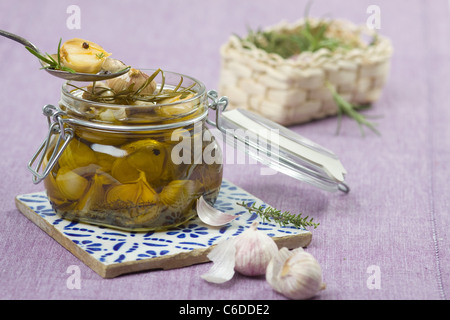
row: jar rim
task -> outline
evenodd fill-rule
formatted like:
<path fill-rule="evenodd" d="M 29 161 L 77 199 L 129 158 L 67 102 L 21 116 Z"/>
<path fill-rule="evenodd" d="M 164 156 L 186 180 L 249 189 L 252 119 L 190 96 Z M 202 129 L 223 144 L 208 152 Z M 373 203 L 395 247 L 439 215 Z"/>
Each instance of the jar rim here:
<path fill-rule="evenodd" d="M 197 99 L 206 93 L 206 88 L 204 83 L 193 77 L 183 74 L 176 72 L 161 70 L 166 74 L 178 76 L 184 79 L 189 79 L 198 85 L 199 87 L 198 91 L 194 91 L 197 93 L 193 97 L 179 101 L 169 103 L 157 104 L 151 106 L 158 106 L 175 105 L 193 101 Z M 94 103 L 99 106 L 105 107 L 105 108 L 114 106 L 115 107 L 126 107 L 130 105 L 125 105 L 113 104 L 97 102 L 81 98 L 76 96 L 70 93 L 75 90 L 69 91 L 67 88 L 68 84 L 76 81 L 72 81 L 70 80 L 65 82 L 62 86 L 62 93 L 69 96 L 74 99 L 83 102 L 90 103 Z M 159 69 L 147 69 L 137 69 L 144 72 L 148 71 L 155 72 Z"/>
<path fill-rule="evenodd" d="M 206 87 L 202 82 L 193 77 L 175 72 L 162 70 L 160 77 L 164 76 L 165 85 L 168 78 L 176 78 L 177 82 L 181 80 L 187 80 L 193 84 L 191 91 L 194 95 L 185 99 L 166 103 L 159 103 L 144 105 L 132 105 L 98 102 L 83 98 L 80 94 L 82 88 L 91 82 L 82 83 L 78 82 L 78 85 L 73 85 L 74 89 L 69 91 L 69 86 L 75 81 L 68 81 L 62 84 L 60 105 L 66 114 L 66 122 L 79 125 L 90 127 L 100 128 L 117 131 L 129 130 L 131 127 L 133 130 L 142 130 L 146 128 L 154 130 L 156 129 L 173 128 L 178 127 L 195 122 L 204 118 L 207 116 L 208 108 L 203 102 L 206 97 Z M 84 112 L 83 108 L 87 106 L 91 108 L 109 110 L 128 110 L 133 109 L 151 113 L 159 108 L 170 107 L 176 107 L 184 104 L 196 104 L 192 108 L 185 112 L 178 113 L 175 115 L 165 115 L 152 118 L 152 115 L 146 118 L 140 118 L 137 120 L 132 118 L 116 122 L 101 119 L 89 118 L 89 114 Z M 161 69 L 137 69 L 143 72 L 155 72 Z"/>

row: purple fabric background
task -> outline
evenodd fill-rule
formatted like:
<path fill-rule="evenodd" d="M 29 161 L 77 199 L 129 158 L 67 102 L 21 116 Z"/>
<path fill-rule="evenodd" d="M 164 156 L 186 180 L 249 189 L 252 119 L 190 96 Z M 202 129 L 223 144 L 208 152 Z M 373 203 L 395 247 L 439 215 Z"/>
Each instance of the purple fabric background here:
<path fill-rule="evenodd" d="M 260 176 L 258 165 L 225 165 L 225 177 L 277 208 L 310 215 L 322 224 L 313 233 L 313 241 L 307 249 L 321 263 L 327 288 L 315 299 L 446 299 L 450 294 L 449 177 L 448 164 L 450 160 L 449 60 L 450 10 L 448 0 L 345 1 L 315 0 L 310 15 L 346 18 L 358 24 L 366 23 L 368 5 L 375 4 L 381 8 L 381 33 L 391 38 L 395 49 L 390 76 L 382 97 L 367 114 L 383 116 L 377 120 L 382 137 L 369 133 L 363 139 L 355 122 L 344 120 L 340 136 L 335 135 L 336 119 L 332 118 L 292 128 L 297 132 L 334 151 L 341 159 L 348 172 L 347 181 L 352 189 L 349 195 L 323 192 L 284 175 Z M 210 263 L 174 270 L 145 272 L 104 280 L 21 214 L 14 205 L 15 195 L 43 190 L 43 185 L 33 185 L 26 164 L 46 134 L 46 119 L 40 114 L 43 105 L 58 102 L 61 81 L 40 70 L 37 62 L 22 46 L 7 39 L 0 38 L 0 69 L 3 75 L 0 81 L 0 148 L 1 152 L 0 215 L 0 299 L 285 299 L 272 290 L 263 278 L 248 278 L 237 275 L 230 282 L 220 286 L 207 283 L 199 277 L 210 268 Z M 0 28 L 23 36 L 45 51 L 55 50 L 59 38 L 81 37 L 98 42 L 118 57 L 137 67 L 158 67 L 187 74 L 202 80 L 209 89 L 217 88 L 220 66 L 219 48 L 231 33 L 244 34 L 247 29 L 276 24 L 283 19 L 294 21 L 302 17 L 307 1 L 281 0 L 240 1 L 236 0 L 104 1 L 61 1 L 1 0 L 0 5 Z M 70 30 L 66 27 L 67 7 L 76 3 L 81 9 L 81 30 Z M 71 290 L 66 287 L 67 267 L 75 264 L 81 268 L 81 290 Z M 370 265 L 380 266 L 381 289 L 368 289 L 366 282 L 370 274 L 366 271 Z"/>

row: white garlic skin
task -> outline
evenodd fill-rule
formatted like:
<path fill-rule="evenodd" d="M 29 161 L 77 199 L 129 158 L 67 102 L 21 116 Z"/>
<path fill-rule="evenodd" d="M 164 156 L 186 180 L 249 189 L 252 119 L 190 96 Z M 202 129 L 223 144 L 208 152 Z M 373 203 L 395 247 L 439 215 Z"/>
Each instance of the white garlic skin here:
<path fill-rule="evenodd" d="M 291 299 L 298 300 L 308 299 L 314 297 L 319 291 L 324 290 L 326 286 L 322 281 L 322 272 L 321 267 L 317 260 L 310 254 L 300 248 L 290 251 L 286 248 L 282 248 L 270 262 L 267 268 L 266 275 L 266 279 L 274 290 Z"/>
<path fill-rule="evenodd" d="M 266 273 L 266 269 L 271 259 L 278 251 L 277 245 L 271 237 L 257 230 L 258 223 L 254 222 L 246 231 L 236 237 L 235 242 L 236 253 L 235 256 L 235 271 L 247 276 L 254 276 L 263 275 Z"/>

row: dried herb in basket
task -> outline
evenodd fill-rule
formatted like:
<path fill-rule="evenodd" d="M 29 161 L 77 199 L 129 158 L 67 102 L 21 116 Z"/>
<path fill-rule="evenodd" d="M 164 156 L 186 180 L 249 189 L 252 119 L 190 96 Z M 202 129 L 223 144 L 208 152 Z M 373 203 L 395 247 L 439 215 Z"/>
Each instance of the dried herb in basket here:
<path fill-rule="evenodd" d="M 252 44 L 256 47 L 269 53 L 277 54 L 284 59 L 290 59 L 304 52 L 314 52 L 321 49 L 327 49 L 332 52 L 338 49 L 349 50 L 358 45 L 356 41 L 346 40 L 328 36 L 327 31 L 330 25 L 329 21 L 320 21 L 313 26 L 306 16 L 304 25 L 291 31 L 284 31 L 282 32 L 273 30 L 265 31 L 258 30 L 258 31 L 249 30 L 248 35 L 244 38 L 240 38 L 244 48 L 250 48 L 248 44 Z M 357 106 L 350 103 L 343 98 L 334 88 L 331 84 L 327 83 L 327 88 L 329 89 L 338 108 L 339 123 L 336 133 L 339 133 L 341 118 L 342 115 L 346 115 L 356 121 L 360 127 L 363 135 L 365 134 L 361 126 L 366 126 L 375 133 L 380 134 L 375 128 L 375 124 L 369 122 L 365 116 L 358 112 L 358 110 L 366 109 L 371 106 Z M 370 46 L 375 44 L 378 39 L 376 35 L 368 45 Z"/>
<path fill-rule="evenodd" d="M 316 26 L 311 26 L 309 20 L 305 20 L 305 26 L 290 32 L 266 31 L 254 31 L 250 29 L 247 36 L 244 40 L 253 44 L 257 47 L 269 53 L 274 53 L 280 55 L 282 58 L 287 59 L 306 51 L 314 52 L 323 48 L 333 51 L 338 48 L 351 49 L 350 45 L 341 39 L 330 37 L 325 34 L 329 26 L 329 22 L 323 21 L 319 22 Z"/>

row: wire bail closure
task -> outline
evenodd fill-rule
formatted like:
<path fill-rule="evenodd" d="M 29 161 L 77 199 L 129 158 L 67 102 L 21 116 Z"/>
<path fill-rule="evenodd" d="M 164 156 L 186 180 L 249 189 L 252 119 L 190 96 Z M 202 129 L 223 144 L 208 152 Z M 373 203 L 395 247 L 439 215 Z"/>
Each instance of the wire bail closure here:
<path fill-rule="evenodd" d="M 217 91 L 213 90 L 209 90 L 207 93 L 208 98 L 212 100 L 212 102 L 208 107 L 216 112 L 215 118 L 215 122 L 207 118 L 206 122 L 211 125 L 214 126 L 222 132 L 226 134 L 226 130 L 222 127 L 221 122 L 221 113 L 225 110 L 228 105 L 229 99 L 228 101 L 228 97 L 224 96 L 223 96 L 219 98 Z"/>
<path fill-rule="evenodd" d="M 43 114 L 47 117 L 49 129 L 47 136 L 28 164 L 28 168 L 33 175 L 32 180 L 34 184 L 38 184 L 47 177 L 74 136 L 74 130 L 69 126 L 70 124 L 81 125 L 96 128 L 111 129 L 110 127 L 104 126 L 98 126 L 69 118 L 65 119 L 66 113 L 52 105 L 48 104 L 43 107 Z M 216 110 L 216 123 L 207 119 L 207 122 L 224 131 L 220 126 L 220 113 L 225 109 L 228 104 L 228 97 L 223 97 L 219 98 L 216 91 L 212 90 L 207 93 L 208 97 L 214 101 L 207 106 L 211 109 Z M 160 125 L 158 130 L 168 129 L 182 126 L 202 119 L 207 116 L 207 111 L 196 119 L 174 124 Z M 54 150 L 46 163 L 44 163 L 46 153 L 47 153 L 53 135 L 59 135 L 55 145 Z M 119 131 L 130 130 L 149 130 L 148 126 L 128 127 L 115 127 L 111 128 Z M 157 129 L 152 126 L 152 130 Z"/>
<path fill-rule="evenodd" d="M 43 108 L 43 114 L 47 117 L 49 129 L 47 136 L 28 164 L 28 168 L 33 175 L 32 180 L 34 184 L 38 184 L 48 176 L 68 144 L 74 136 L 73 128 L 66 128 L 64 124 L 64 120 L 62 116 L 66 114 L 52 105 L 45 105 Z M 45 156 L 48 150 L 51 139 L 54 134 L 59 135 L 52 154 L 43 168 L 41 173 L 39 172 L 44 162 Z"/>

